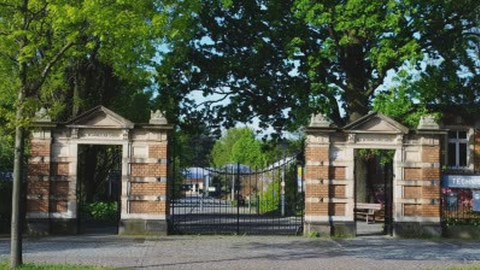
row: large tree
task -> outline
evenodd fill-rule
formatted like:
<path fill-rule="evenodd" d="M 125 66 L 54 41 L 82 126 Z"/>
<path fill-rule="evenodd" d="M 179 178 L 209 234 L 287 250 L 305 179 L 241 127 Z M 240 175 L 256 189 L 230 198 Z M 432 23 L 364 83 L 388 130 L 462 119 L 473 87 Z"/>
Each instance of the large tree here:
<path fill-rule="evenodd" d="M 217 167 L 239 163 L 257 169 L 265 167 L 267 161 L 266 159 L 266 155 L 262 150 L 262 143 L 256 139 L 253 130 L 246 128 L 234 128 L 228 130 L 224 136 L 215 142 L 211 154 L 212 164 Z"/>
<path fill-rule="evenodd" d="M 339 124 L 354 120 L 368 112 L 372 107 L 372 101 L 379 90 L 386 82 L 386 78 L 400 70 L 421 69 L 423 65 L 437 67 L 439 62 L 434 59 L 468 59 L 467 44 L 477 24 L 478 1 L 469 0 L 451 1 L 424 1 L 416 0 L 402 1 L 388 0 L 378 1 L 356 0 L 319 1 L 305 0 L 288 1 L 270 0 L 254 0 L 232 1 L 208 0 L 202 2 L 202 8 L 197 25 L 197 33 L 194 39 L 181 44 L 166 57 L 166 64 L 158 79 L 160 86 L 160 97 L 180 114 L 189 112 L 196 107 L 217 121 L 223 121 L 229 126 L 235 121 L 248 121 L 257 115 L 262 125 L 271 124 L 275 126 L 294 127 L 305 123 L 312 112 L 323 111 Z M 209 98 L 199 106 L 194 101 L 194 91 L 200 91 Z M 180 102 L 183 106 L 175 107 Z M 455 70 L 449 74 L 455 75 Z"/>
<path fill-rule="evenodd" d="M 34 111 L 44 103 L 49 103 L 57 98 L 54 90 L 65 83 L 66 68 L 69 64 L 98 54 L 98 59 L 110 65 L 118 76 L 125 78 L 132 76 L 141 76 L 152 61 L 158 45 L 183 32 L 181 26 L 186 26 L 191 15 L 190 8 L 195 6 L 195 1 L 167 1 L 143 0 L 134 2 L 107 0 L 98 1 L 90 0 L 67 1 L 59 0 L 21 0 L 1 0 L 0 5 L 0 63 L 7 63 L 8 69 L 3 69 L 0 78 L 11 77 L 11 90 L 7 93 L 16 95 L 15 104 L 16 111 L 14 119 L 15 135 L 14 187 L 13 191 L 11 264 L 14 268 L 22 264 L 20 220 L 20 189 L 25 137 L 28 131 L 28 124 Z M 1 90 L 8 88 L 2 85 Z"/>

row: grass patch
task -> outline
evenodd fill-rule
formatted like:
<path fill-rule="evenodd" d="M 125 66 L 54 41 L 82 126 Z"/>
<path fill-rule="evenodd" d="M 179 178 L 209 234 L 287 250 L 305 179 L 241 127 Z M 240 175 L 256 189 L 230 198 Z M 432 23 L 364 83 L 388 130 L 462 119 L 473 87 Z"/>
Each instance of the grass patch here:
<path fill-rule="evenodd" d="M 93 267 L 95 266 L 85 266 L 63 265 L 41 265 L 29 264 L 25 264 L 20 267 L 16 269 L 23 270 L 113 270 L 116 268 Z M 0 270 L 11 270 L 10 266 L 8 262 L 0 262 Z"/>
<path fill-rule="evenodd" d="M 445 268 L 442 270 L 480 270 L 480 266 L 478 265 L 466 265 L 464 266 L 458 266 Z"/>

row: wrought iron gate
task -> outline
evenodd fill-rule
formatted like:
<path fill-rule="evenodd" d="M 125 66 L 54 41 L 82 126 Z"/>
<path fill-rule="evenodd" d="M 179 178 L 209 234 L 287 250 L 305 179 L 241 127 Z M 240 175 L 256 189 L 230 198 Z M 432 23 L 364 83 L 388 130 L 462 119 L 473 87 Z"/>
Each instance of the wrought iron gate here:
<path fill-rule="evenodd" d="M 175 178 L 171 192 L 170 211 L 170 232 L 174 234 L 242 234 L 281 235 L 297 235 L 303 233 L 303 182 L 302 167 L 297 166 L 296 158 L 286 158 L 265 169 L 255 170 L 241 164 L 232 164 L 219 168 L 209 168 L 193 167 L 185 169 Z"/>

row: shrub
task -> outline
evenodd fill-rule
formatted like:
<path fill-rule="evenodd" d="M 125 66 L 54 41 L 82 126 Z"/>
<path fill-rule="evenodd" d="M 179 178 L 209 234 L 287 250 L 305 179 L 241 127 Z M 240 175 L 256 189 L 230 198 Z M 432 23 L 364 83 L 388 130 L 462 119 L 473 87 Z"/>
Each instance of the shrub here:
<path fill-rule="evenodd" d="M 88 204 L 85 210 L 86 213 L 92 220 L 104 222 L 116 222 L 118 218 L 118 206 L 117 202 L 93 202 L 95 203 Z"/>

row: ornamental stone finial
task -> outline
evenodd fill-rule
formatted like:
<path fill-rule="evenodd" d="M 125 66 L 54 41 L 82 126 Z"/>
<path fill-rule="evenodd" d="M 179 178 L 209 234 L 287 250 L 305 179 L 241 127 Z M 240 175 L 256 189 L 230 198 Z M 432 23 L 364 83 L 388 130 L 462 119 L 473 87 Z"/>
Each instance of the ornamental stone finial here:
<path fill-rule="evenodd" d="M 47 112 L 47 110 L 43 107 L 42 107 L 37 111 L 35 113 L 34 120 L 37 122 L 51 122 L 51 119 Z"/>
<path fill-rule="evenodd" d="M 164 125 L 168 124 L 168 123 L 162 112 L 159 110 L 154 111 L 156 112 L 152 111 L 151 111 L 149 123 L 152 124 L 160 125 Z"/>
<path fill-rule="evenodd" d="M 321 113 L 313 115 L 312 116 L 310 122 L 309 127 L 318 128 L 328 128 L 332 127 L 333 123 L 330 119 L 323 114 Z"/>
<path fill-rule="evenodd" d="M 438 123 L 436 121 L 434 116 L 432 115 L 425 115 L 421 117 L 419 123 L 417 127 L 417 129 L 425 129 L 429 130 L 440 129 L 440 127 Z"/>

